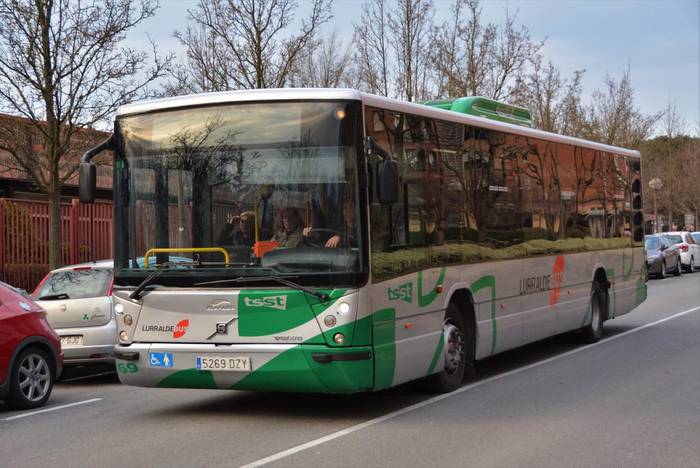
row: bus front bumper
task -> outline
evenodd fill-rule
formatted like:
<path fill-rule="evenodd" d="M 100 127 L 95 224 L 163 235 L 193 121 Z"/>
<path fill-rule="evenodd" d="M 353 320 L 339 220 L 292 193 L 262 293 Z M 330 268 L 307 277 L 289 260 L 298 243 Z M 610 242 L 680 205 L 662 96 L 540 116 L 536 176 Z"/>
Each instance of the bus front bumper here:
<path fill-rule="evenodd" d="M 371 390 L 373 386 L 374 360 L 371 346 L 333 348 L 323 345 L 307 345 L 269 344 L 263 345 L 153 344 L 136 343 L 129 345 L 116 345 L 114 351 L 118 374 L 122 384 L 149 387 L 228 389 L 274 391 L 333 393 L 351 393 Z M 251 371 L 214 371 L 197 369 L 197 357 L 237 357 L 250 359 Z"/>

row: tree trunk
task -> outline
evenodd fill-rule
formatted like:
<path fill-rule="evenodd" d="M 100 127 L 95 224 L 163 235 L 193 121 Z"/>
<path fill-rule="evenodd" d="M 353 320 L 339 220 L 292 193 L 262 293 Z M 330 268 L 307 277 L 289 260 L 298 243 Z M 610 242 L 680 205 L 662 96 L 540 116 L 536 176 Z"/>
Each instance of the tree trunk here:
<path fill-rule="evenodd" d="M 49 203 L 49 269 L 52 270 L 62 266 L 61 243 L 61 198 L 60 189 L 56 190 L 53 190 L 48 193 Z"/>

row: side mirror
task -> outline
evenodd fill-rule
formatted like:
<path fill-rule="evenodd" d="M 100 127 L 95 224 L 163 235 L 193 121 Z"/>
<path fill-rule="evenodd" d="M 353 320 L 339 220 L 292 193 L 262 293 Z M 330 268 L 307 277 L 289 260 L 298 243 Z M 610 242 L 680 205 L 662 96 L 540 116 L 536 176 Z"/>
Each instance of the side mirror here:
<path fill-rule="evenodd" d="M 374 154 L 378 155 L 384 160 L 390 159 L 390 157 L 386 150 L 383 149 L 376 141 L 374 137 L 368 136 L 365 141 L 365 150 L 368 157 Z"/>
<path fill-rule="evenodd" d="M 398 202 L 399 194 L 399 182 L 398 165 L 396 161 L 388 159 L 378 163 L 377 174 L 377 197 L 380 204 L 392 204 Z"/>
<path fill-rule="evenodd" d="M 365 151 L 368 157 L 375 154 L 381 157 L 382 161 L 377 164 L 376 177 L 376 192 L 379 203 L 384 204 L 392 204 L 398 202 L 399 193 L 399 171 L 397 162 L 391 159 L 389 153 L 380 146 L 372 136 L 367 136 L 365 142 Z"/>
<path fill-rule="evenodd" d="M 105 150 L 110 150 L 114 149 L 114 135 L 111 135 L 109 138 L 97 146 L 86 151 L 82 156 L 79 171 L 79 198 L 81 203 L 94 203 L 96 187 L 96 165 L 90 160 L 96 155 Z"/>
<path fill-rule="evenodd" d="M 85 203 L 87 204 L 94 203 L 96 188 L 96 165 L 92 162 L 81 162 L 79 169 L 79 198 L 81 203 Z"/>

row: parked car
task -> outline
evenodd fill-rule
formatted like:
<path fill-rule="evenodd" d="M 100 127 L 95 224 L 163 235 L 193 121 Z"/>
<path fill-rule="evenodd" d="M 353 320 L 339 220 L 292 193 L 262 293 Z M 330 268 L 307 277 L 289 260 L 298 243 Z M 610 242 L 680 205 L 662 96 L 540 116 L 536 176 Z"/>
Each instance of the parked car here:
<path fill-rule="evenodd" d="M 682 272 L 682 267 L 680 253 L 677 247 L 669 243 L 662 235 L 657 234 L 655 235 L 649 235 L 645 236 L 645 245 L 647 268 L 648 275 L 655 275 L 664 279 L 669 271 L 673 271 L 674 275 L 679 276 Z"/>
<path fill-rule="evenodd" d="M 26 298 L 31 298 L 30 294 L 25 290 L 8 284 L 1 281 L 0 280 L 0 285 L 1 285 L 12 290 L 13 291 L 18 293 Z"/>
<path fill-rule="evenodd" d="M 55 380 L 62 373 L 63 359 L 59 337 L 47 320 L 45 311 L 35 303 L 4 283 L 0 283 L 0 400 L 6 401 L 9 405 L 19 409 L 34 408 L 45 404 L 51 393 Z"/>
<path fill-rule="evenodd" d="M 696 243 L 700 244 L 700 232 L 693 232 L 692 231 L 691 236 Z"/>
<path fill-rule="evenodd" d="M 682 266 L 686 271 L 693 272 L 700 268 L 700 242 L 695 241 L 690 232 L 684 231 L 679 231 L 675 232 L 668 232 L 661 235 L 672 244 L 676 245 L 680 252 Z"/>
<path fill-rule="evenodd" d="M 65 365 L 72 365 L 114 362 L 113 349 L 117 341 L 116 321 L 111 296 L 113 277 L 113 260 L 103 260 L 94 262 L 64 267 L 51 271 L 40 283 L 32 294 L 32 298 L 47 312 L 49 322 L 56 330 L 60 337 L 65 356 Z M 181 264 L 190 264 L 193 260 L 185 257 L 169 256 L 169 261 L 175 263 L 177 269 Z M 137 262 L 140 268 L 144 266 L 144 257 L 138 257 Z"/>
<path fill-rule="evenodd" d="M 64 267 L 49 272 L 32 293 L 32 297 L 37 304 L 46 310 L 48 321 L 58 333 L 65 356 L 65 365 L 113 362 L 113 348 L 117 341 L 116 321 L 112 309 L 111 291 L 113 274 L 113 262 L 109 260 Z"/>

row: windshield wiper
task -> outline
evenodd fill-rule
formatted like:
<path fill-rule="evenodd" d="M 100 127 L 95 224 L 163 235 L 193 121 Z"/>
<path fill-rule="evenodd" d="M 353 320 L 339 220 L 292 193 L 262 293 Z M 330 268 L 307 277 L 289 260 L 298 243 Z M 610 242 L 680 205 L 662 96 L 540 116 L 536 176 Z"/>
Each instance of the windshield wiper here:
<path fill-rule="evenodd" d="M 289 280 L 287 277 L 271 275 L 269 276 L 256 276 L 240 277 L 228 279 L 197 283 L 193 286 L 200 286 L 233 283 L 240 283 L 272 280 L 295 289 L 317 297 L 320 301 L 326 301 L 331 298 L 328 294 L 311 289 Z M 298 276 L 291 276 L 292 278 L 296 278 Z"/>
<path fill-rule="evenodd" d="M 169 266 L 169 262 L 165 262 L 161 264 L 157 270 L 153 272 L 144 279 L 129 296 L 132 299 L 138 300 L 142 298 L 141 293 L 155 280 L 161 276 L 165 268 Z"/>
<path fill-rule="evenodd" d="M 68 294 L 64 293 L 59 293 L 55 294 L 51 294 L 42 296 L 36 299 L 39 300 L 53 300 L 64 299 L 68 299 L 70 298 Z"/>

